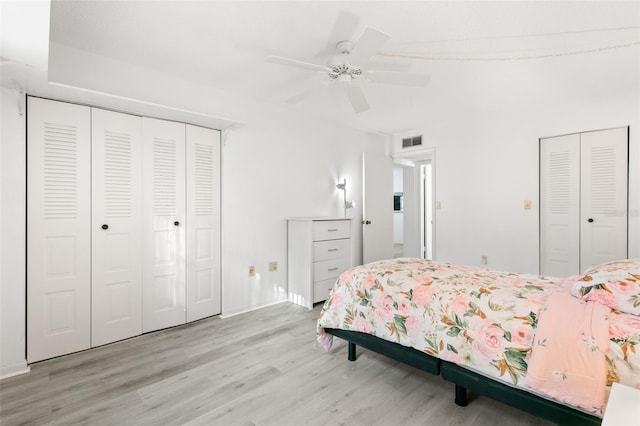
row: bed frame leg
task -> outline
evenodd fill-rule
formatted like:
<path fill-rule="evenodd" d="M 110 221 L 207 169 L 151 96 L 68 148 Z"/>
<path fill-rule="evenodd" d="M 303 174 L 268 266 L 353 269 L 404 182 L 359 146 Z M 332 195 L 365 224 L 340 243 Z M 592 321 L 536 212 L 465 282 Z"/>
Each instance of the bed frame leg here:
<path fill-rule="evenodd" d="M 466 388 L 463 387 L 456 384 L 455 387 L 455 404 L 459 406 L 467 406 L 467 395 Z"/>
<path fill-rule="evenodd" d="M 351 361 L 355 361 L 356 359 L 356 346 L 354 343 L 350 342 L 348 342 L 348 360 Z"/>

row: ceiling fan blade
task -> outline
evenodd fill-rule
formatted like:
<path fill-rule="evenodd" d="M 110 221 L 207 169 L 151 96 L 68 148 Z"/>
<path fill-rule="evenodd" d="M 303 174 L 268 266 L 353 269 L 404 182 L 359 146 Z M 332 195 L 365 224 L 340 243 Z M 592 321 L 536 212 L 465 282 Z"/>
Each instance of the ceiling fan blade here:
<path fill-rule="evenodd" d="M 349 84 L 350 85 L 345 85 L 344 89 L 353 108 L 356 113 L 363 112 L 370 109 L 370 107 L 361 88 L 357 85 Z"/>
<path fill-rule="evenodd" d="M 430 82 L 430 76 L 426 74 L 404 73 L 399 73 L 379 71 L 370 71 L 365 74 L 366 80 L 376 83 L 417 87 L 424 87 Z"/>
<path fill-rule="evenodd" d="M 376 61 L 368 61 L 367 68 L 368 71 L 376 71 L 399 72 L 408 72 L 411 68 L 411 64 L 406 62 L 401 63 L 397 63 Z"/>
<path fill-rule="evenodd" d="M 368 62 L 390 38 L 390 36 L 380 31 L 368 27 L 356 43 L 349 56 L 349 61 L 352 65 L 361 66 Z"/>
<path fill-rule="evenodd" d="M 361 18 L 354 14 L 343 10 L 339 12 L 339 13 L 330 32 L 326 49 L 327 54 L 334 54 L 335 52 L 337 42 L 351 40 L 355 31 L 360 24 Z"/>
<path fill-rule="evenodd" d="M 332 70 L 325 66 L 308 62 L 306 62 L 294 59 L 276 56 L 270 56 L 265 59 L 266 63 L 267 62 L 281 65 L 292 66 L 309 70 L 330 72 Z"/>

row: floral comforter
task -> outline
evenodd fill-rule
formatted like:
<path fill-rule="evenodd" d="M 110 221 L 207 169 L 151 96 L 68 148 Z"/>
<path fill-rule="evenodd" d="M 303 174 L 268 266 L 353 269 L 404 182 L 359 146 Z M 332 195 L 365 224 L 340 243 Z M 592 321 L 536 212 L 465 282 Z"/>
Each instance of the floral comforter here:
<path fill-rule="evenodd" d="M 564 279 L 495 271 L 460 265 L 415 259 L 396 259 L 371 263 L 348 270 L 340 276 L 323 307 L 318 323 L 319 337 L 323 337 L 323 328 L 335 328 L 372 334 L 380 338 L 414 348 L 441 359 L 467 367 L 482 374 L 518 387 L 523 387 L 539 317 L 550 294 L 562 290 Z M 611 310 L 609 317 L 610 341 L 607 356 L 608 380 L 640 388 L 640 317 Z M 601 416 L 600 410 L 593 411 L 590 406 L 588 411 Z"/>

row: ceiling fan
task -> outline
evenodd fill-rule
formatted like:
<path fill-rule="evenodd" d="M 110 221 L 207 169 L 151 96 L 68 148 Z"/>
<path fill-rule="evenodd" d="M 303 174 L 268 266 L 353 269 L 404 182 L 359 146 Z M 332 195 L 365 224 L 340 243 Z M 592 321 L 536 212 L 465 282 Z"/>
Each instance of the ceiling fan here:
<path fill-rule="evenodd" d="M 265 59 L 266 62 L 326 73 L 329 82 L 336 82 L 341 85 L 347 97 L 355 112 L 359 113 L 368 110 L 370 106 L 358 82 L 364 80 L 376 83 L 420 87 L 426 86 L 429 81 L 429 76 L 425 74 L 420 74 L 369 69 L 365 68 L 371 59 L 390 38 L 387 34 L 372 28 L 367 28 L 356 43 L 346 40 L 340 41 L 336 44 L 337 54 L 330 57 L 326 65 L 319 64 L 278 56 L 270 56 Z M 316 88 L 312 88 L 301 93 L 288 100 L 290 102 L 297 102 L 312 94 Z"/>

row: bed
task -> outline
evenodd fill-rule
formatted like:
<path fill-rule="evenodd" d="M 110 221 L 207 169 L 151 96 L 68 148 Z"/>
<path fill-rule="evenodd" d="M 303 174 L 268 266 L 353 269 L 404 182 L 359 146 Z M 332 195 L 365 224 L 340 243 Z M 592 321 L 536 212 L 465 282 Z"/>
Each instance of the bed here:
<path fill-rule="evenodd" d="M 317 339 L 329 351 L 333 337 L 348 341 L 348 360 L 356 360 L 356 347 L 361 346 L 433 374 L 437 374 L 455 384 L 455 404 L 467 405 L 467 390 L 496 399 L 551 421 L 562 424 L 600 424 L 611 383 L 615 382 L 640 389 L 640 260 L 625 260 L 598 265 L 578 276 L 559 278 L 495 271 L 467 266 L 416 259 L 402 258 L 371 263 L 347 270 L 337 280 L 322 309 L 318 322 Z"/>

